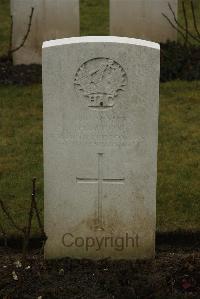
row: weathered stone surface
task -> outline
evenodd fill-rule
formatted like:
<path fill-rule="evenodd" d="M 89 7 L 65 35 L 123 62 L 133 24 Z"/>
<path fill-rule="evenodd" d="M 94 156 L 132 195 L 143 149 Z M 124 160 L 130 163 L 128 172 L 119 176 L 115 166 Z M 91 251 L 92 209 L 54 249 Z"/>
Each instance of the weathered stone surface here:
<path fill-rule="evenodd" d="M 126 36 L 144 39 L 153 41 L 158 42 L 165 42 L 168 40 L 176 40 L 177 36 L 177 32 L 173 29 L 169 23 L 162 14 L 163 13 L 168 16 L 174 24 L 173 15 L 168 6 L 168 2 L 170 4 L 176 16 L 177 16 L 178 4 L 178 0 L 110 0 L 110 34 L 120 36 Z"/>
<path fill-rule="evenodd" d="M 13 54 L 13 58 L 14 64 L 29 64 L 36 63 L 41 64 L 41 59 L 42 45 L 43 41 L 59 38 L 74 36 L 79 36 L 79 0 L 11 0 L 11 14 L 13 18 L 13 31 L 12 48 L 15 48 L 19 46 L 23 40 L 28 28 L 32 7 L 34 8 L 30 32 L 23 48 Z"/>
<path fill-rule="evenodd" d="M 43 46 L 43 86 L 44 108 L 44 163 L 45 209 L 45 229 L 48 239 L 45 250 L 46 258 L 52 258 L 68 256 L 72 257 L 96 259 L 110 257 L 117 259 L 149 258 L 154 256 L 156 210 L 157 145 L 159 93 L 159 44 L 128 38 L 106 37 L 81 37 L 45 42 Z"/>

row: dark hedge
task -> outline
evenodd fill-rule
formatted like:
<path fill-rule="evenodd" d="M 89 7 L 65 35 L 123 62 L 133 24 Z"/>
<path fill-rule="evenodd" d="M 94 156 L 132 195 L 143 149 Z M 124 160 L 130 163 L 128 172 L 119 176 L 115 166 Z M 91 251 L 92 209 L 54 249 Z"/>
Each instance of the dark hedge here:
<path fill-rule="evenodd" d="M 200 80 L 200 47 L 194 46 L 186 47 L 180 43 L 172 42 L 168 42 L 161 45 L 161 76 L 160 78 L 161 82 L 171 81 L 176 79 L 192 81 L 190 80 Z"/>
<path fill-rule="evenodd" d="M 24 85 L 37 83 L 41 83 L 42 81 L 42 69 L 41 65 L 31 64 L 33 65 L 18 65 L 14 66 L 9 58 L 5 56 L 1 57 L 0 58 L 0 84 L 8 85 L 11 84 Z"/>
<path fill-rule="evenodd" d="M 190 80 L 200 80 L 200 47 L 194 46 L 186 47 L 180 43 L 172 42 L 168 42 L 161 45 L 161 76 L 160 78 L 161 82 L 171 81 L 176 79 L 192 81 Z M 25 85 L 23 84 L 41 83 L 42 79 L 41 72 L 41 65 L 21 65 L 13 66 L 11 61 L 6 57 L 0 57 L 0 84 L 18 84 Z"/>

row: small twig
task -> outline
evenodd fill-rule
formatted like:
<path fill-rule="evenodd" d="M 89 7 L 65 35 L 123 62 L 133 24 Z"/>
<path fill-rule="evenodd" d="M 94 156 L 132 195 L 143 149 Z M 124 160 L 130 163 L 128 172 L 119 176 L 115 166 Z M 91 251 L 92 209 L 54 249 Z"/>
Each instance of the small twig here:
<path fill-rule="evenodd" d="M 4 246 L 7 247 L 7 238 L 6 233 L 1 223 L 0 224 L 0 230 L 3 236 L 4 240 Z"/>
<path fill-rule="evenodd" d="M 20 45 L 14 49 L 11 49 L 10 52 L 11 54 L 17 51 L 24 46 L 25 43 L 29 35 L 32 23 L 32 19 L 34 11 L 34 9 L 32 6 L 31 13 L 31 14 L 29 18 L 29 22 L 27 31 Z"/>
<path fill-rule="evenodd" d="M 178 27 L 180 27 L 186 34 L 186 29 L 178 22 L 174 12 L 169 2 L 168 5 L 168 6 L 173 15 L 174 20 Z M 195 40 L 199 42 L 200 42 L 200 39 L 192 34 L 190 34 L 192 33 L 188 31 L 188 35 Z M 172 24 L 171 20 L 170 23 L 171 24 Z M 168 20 L 169 22 L 169 19 Z"/>
<path fill-rule="evenodd" d="M 8 55 L 12 56 L 11 55 L 12 45 L 13 31 L 13 17 L 11 14 L 10 18 L 11 20 L 10 31 L 10 35 L 9 46 Z"/>
<path fill-rule="evenodd" d="M 3 211 L 13 226 L 19 231 L 23 233 L 24 233 L 24 230 L 17 225 L 14 221 L 13 219 L 5 207 L 3 202 L 0 198 L 0 205 Z"/>
<path fill-rule="evenodd" d="M 38 223 L 41 233 L 41 235 L 43 243 L 41 250 L 42 251 L 44 247 L 45 243 L 47 239 L 47 237 L 44 231 L 44 228 L 41 220 L 40 217 L 39 211 L 37 206 L 36 197 L 36 193 L 35 191 L 35 196 L 33 198 L 33 202 L 34 210 L 35 210 Z"/>
<path fill-rule="evenodd" d="M 34 198 L 33 202 L 35 211 L 36 213 L 36 215 L 39 227 L 42 235 L 46 234 L 44 232 L 44 228 L 42 224 L 42 221 L 41 221 L 37 205 L 35 198 Z"/>
<path fill-rule="evenodd" d="M 162 14 L 168 21 L 173 28 L 180 34 L 181 34 L 185 41 L 185 36 L 181 30 L 172 23 L 172 21 L 167 17 L 169 16 L 166 16 L 163 12 Z"/>
<path fill-rule="evenodd" d="M 182 6 L 183 12 L 185 23 L 185 28 L 186 32 L 185 39 L 185 46 L 187 46 L 188 42 L 188 23 L 187 16 L 185 8 L 185 4 L 183 0 L 182 2 Z"/>
<path fill-rule="evenodd" d="M 40 229 L 43 242 L 43 244 L 41 250 L 43 250 L 43 248 L 47 239 L 47 237 L 44 231 L 44 229 L 40 216 L 36 201 L 36 178 L 33 178 L 32 182 L 32 186 L 31 203 L 28 216 L 28 222 L 26 227 L 22 229 L 17 225 L 4 205 L 3 201 L 0 198 L 0 206 L 12 225 L 19 231 L 23 234 L 23 251 L 22 253 L 24 262 L 26 259 L 28 246 L 29 244 L 31 229 L 33 216 L 34 214 L 34 210 L 35 210 L 38 223 Z M 3 227 L 1 223 L 0 224 L 0 231 L 4 237 L 4 243 L 6 247 L 7 245 L 7 239 L 6 234 Z"/>
<path fill-rule="evenodd" d="M 199 38 L 200 38 L 200 33 L 198 29 L 198 27 L 196 21 L 196 16 L 194 10 L 194 5 L 192 0 L 191 3 L 191 7 L 193 19 L 194 27 L 196 31 Z"/>
<path fill-rule="evenodd" d="M 2 224 L 0 222 L 0 229 L 2 233 L 4 240 L 4 244 L 5 250 L 10 261 L 12 260 L 10 253 L 8 249 L 8 240 L 7 235 Z"/>
<path fill-rule="evenodd" d="M 28 222 L 27 226 L 25 230 L 24 238 L 23 249 L 23 261 L 25 261 L 26 257 L 27 250 L 30 237 L 31 228 L 33 215 L 34 204 L 35 194 L 35 186 L 36 178 L 33 178 L 32 183 L 32 191 L 31 200 L 31 204 L 29 212 Z"/>

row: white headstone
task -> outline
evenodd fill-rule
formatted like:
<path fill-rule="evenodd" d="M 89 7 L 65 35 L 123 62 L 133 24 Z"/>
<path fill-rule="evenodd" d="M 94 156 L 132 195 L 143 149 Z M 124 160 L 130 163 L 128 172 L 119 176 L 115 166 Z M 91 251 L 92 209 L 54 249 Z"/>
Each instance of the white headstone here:
<path fill-rule="evenodd" d="M 178 0 L 110 0 L 110 34 L 120 36 L 126 36 L 144 39 L 153 41 L 158 42 L 165 42 L 168 40 L 176 40 L 177 36 L 177 33 L 162 14 L 163 12 L 174 24 L 173 15 L 168 6 L 169 2 L 175 14 L 177 17 L 178 4 Z"/>
<path fill-rule="evenodd" d="M 30 31 L 27 39 L 23 47 L 18 51 L 13 54 L 13 58 L 14 64 L 30 64 L 34 63 L 41 64 L 41 59 L 42 45 L 43 41 L 73 36 L 79 36 L 79 0 L 11 0 L 11 13 L 13 20 L 12 47 L 14 49 L 18 47 L 22 42 L 27 32 L 29 26 L 31 11 L 34 8 Z"/>
<path fill-rule="evenodd" d="M 44 114 L 44 175 L 45 197 L 45 230 L 48 237 L 45 252 L 46 258 L 54 258 L 67 256 L 79 258 L 107 258 L 122 259 L 149 258 L 154 256 L 156 212 L 157 143 L 158 131 L 159 82 L 159 45 L 151 42 L 127 38 L 107 37 L 81 37 L 45 42 L 43 46 L 43 80 Z"/>

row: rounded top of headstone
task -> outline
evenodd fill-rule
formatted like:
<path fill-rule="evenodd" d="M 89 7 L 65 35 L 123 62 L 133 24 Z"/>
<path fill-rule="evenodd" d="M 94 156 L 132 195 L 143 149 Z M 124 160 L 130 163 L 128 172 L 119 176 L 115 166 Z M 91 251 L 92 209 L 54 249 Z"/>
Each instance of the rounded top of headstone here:
<path fill-rule="evenodd" d="M 59 39 L 55 40 L 45 41 L 42 48 L 46 48 L 70 44 L 85 43 L 116 43 L 133 45 L 146 47 L 155 49 L 160 50 L 160 45 L 157 43 L 149 41 L 138 39 L 125 37 L 111 36 L 86 36 L 82 37 L 75 37 Z"/>

